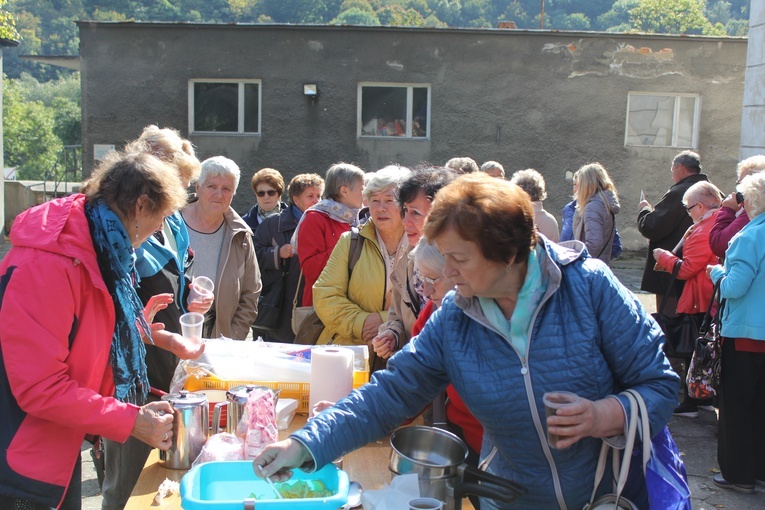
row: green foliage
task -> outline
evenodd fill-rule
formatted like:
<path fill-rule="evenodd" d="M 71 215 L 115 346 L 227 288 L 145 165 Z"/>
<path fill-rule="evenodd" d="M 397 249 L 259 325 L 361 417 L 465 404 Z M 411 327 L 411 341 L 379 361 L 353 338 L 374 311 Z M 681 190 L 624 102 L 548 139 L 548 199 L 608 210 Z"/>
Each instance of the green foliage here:
<path fill-rule="evenodd" d="M 726 35 L 724 29 L 721 25 L 715 26 L 707 19 L 704 13 L 704 0 L 640 0 L 639 5 L 630 11 L 630 22 L 637 31 L 652 33 L 692 34 L 703 35 Z"/>
<path fill-rule="evenodd" d="M 54 166 L 56 159 L 62 148 L 62 141 L 56 136 L 54 113 L 39 100 L 30 100 L 26 97 L 21 83 L 4 78 L 3 89 L 4 113 L 3 118 L 5 166 L 17 167 L 17 178 L 31 180 L 42 179 Z"/>
<path fill-rule="evenodd" d="M 616 0 L 608 11 L 598 16 L 593 24 L 593 28 L 597 30 L 623 31 L 627 31 L 631 28 L 630 21 L 630 11 L 639 5 L 640 0 Z M 621 30 L 610 30 L 617 27 Z"/>
<path fill-rule="evenodd" d="M 584 13 L 572 13 L 574 14 L 556 16 L 553 21 L 555 26 L 565 30 L 573 30 L 582 31 L 589 30 L 591 26 L 589 18 Z"/>
<path fill-rule="evenodd" d="M 0 38 L 11 40 L 18 40 L 20 36 L 16 29 L 14 16 L 4 8 L 4 7 L 8 0 L 0 0 Z"/>
<path fill-rule="evenodd" d="M 334 19 L 329 24 L 342 25 L 357 25 L 378 26 L 380 25 L 380 21 L 375 13 L 373 12 L 363 10 L 358 7 L 354 7 L 342 12 Z"/>
<path fill-rule="evenodd" d="M 395 4 L 383 7 L 376 12 L 381 25 L 388 26 L 425 26 L 426 21 L 423 17 L 421 13 L 411 8 L 407 9 L 400 5 Z"/>

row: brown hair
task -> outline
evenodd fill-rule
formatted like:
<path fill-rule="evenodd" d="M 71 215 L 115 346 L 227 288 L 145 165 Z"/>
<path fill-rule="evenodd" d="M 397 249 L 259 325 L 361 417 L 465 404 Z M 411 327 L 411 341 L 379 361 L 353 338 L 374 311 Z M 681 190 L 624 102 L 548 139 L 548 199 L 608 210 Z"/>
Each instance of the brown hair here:
<path fill-rule="evenodd" d="M 518 186 L 506 181 L 500 181 L 482 172 L 461 176 L 440 190 L 436 196 L 426 221 L 423 234 L 426 238 L 436 240 L 448 228 L 453 228 L 460 237 L 477 245 L 486 259 L 503 263 L 513 260 L 518 261 L 525 261 L 538 239 L 534 222 L 533 206 L 527 193 Z"/>
<path fill-rule="evenodd" d="M 282 195 L 284 191 L 284 180 L 281 174 L 277 170 L 270 168 L 263 168 L 254 174 L 251 181 L 251 185 L 253 192 L 257 192 L 257 186 L 262 183 L 267 184 L 277 190 L 279 195 Z"/>
<path fill-rule="evenodd" d="M 324 180 L 320 175 L 313 173 L 299 174 L 292 178 L 288 187 L 288 195 L 291 201 L 295 196 L 299 196 L 302 192 L 308 188 L 313 187 L 319 188 L 321 191 L 320 196 L 324 189 Z"/>
<path fill-rule="evenodd" d="M 175 211 L 186 205 L 187 195 L 176 169 L 172 166 L 147 153 L 125 153 L 111 152 L 102 161 L 91 177 L 84 185 L 83 191 L 90 201 L 101 200 L 120 217 L 129 220 L 134 217 L 136 204 L 141 196 L 147 196 L 146 205 L 150 213 L 154 214 L 171 210 Z"/>
<path fill-rule="evenodd" d="M 171 128 L 160 128 L 155 125 L 146 126 L 139 138 L 127 144 L 125 148 L 125 153 L 145 153 L 150 154 L 164 162 L 176 167 L 181 179 L 184 183 L 196 180 L 200 172 L 200 162 L 196 156 L 194 149 L 190 141 L 181 137 L 180 133 L 176 130 Z"/>

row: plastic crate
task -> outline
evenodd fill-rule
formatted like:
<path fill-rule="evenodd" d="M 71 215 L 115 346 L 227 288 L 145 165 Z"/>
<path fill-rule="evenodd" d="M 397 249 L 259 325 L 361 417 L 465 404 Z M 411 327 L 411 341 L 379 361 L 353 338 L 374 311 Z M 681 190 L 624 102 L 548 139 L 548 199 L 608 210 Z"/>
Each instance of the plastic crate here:
<path fill-rule="evenodd" d="M 258 381 L 228 380 L 223 380 L 211 377 L 189 377 L 186 382 L 184 388 L 190 391 L 219 390 L 227 390 L 236 386 L 249 384 L 269 387 L 274 390 L 280 390 L 280 398 L 290 398 L 298 401 L 298 406 L 297 413 L 304 414 L 309 414 L 310 383 L 300 382 Z M 369 381 L 369 372 L 354 371 L 353 376 L 353 389 L 358 388 Z"/>

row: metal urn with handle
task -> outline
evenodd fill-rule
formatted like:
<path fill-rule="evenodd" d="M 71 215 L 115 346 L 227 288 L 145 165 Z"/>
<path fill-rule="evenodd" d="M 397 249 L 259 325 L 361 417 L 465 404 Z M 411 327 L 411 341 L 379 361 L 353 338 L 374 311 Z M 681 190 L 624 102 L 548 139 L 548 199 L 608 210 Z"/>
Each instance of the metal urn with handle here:
<path fill-rule="evenodd" d="M 166 451 L 160 451 L 160 464 L 171 469 L 190 469 L 192 464 L 201 451 L 208 437 L 209 429 L 208 425 L 209 409 L 207 398 L 203 393 L 196 393 L 182 390 L 178 393 L 165 394 L 161 399 L 169 402 L 173 407 L 174 412 L 172 446 Z"/>

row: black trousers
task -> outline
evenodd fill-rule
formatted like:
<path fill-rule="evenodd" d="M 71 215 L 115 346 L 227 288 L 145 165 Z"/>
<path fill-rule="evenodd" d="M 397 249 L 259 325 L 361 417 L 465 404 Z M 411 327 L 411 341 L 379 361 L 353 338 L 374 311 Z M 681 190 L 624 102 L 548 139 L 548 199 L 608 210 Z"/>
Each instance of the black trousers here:
<path fill-rule="evenodd" d="M 720 413 L 719 417 L 718 460 L 723 478 L 732 483 L 753 485 L 756 479 L 765 481 L 765 353 L 757 353 L 736 351 L 733 339 L 725 339 L 722 346 L 721 367 L 721 378 L 718 399 Z"/>
<path fill-rule="evenodd" d="M 82 474 L 81 461 L 78 457 L 74 471 L 61 506 L 59 510 L 80 510 L 82 505 L 81 500 L 81 482 Z M 52 507 L 31 501 L 26 499 L 0 496 L 0 510 L 51 510 Z"/>

